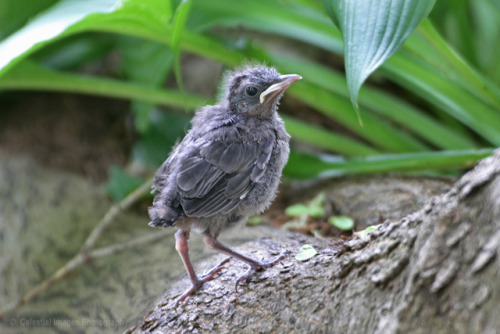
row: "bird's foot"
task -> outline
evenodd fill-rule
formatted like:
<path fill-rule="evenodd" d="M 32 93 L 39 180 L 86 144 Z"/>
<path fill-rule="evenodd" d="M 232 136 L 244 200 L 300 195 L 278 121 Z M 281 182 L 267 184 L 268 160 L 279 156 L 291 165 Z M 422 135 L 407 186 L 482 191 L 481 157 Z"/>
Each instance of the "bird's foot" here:
<path fill-rule="evenodd" d="M 205 273 L 202 277 L 192 281 L 192 286 L 181 295 L 177 300 L 175 305 L 177 306 L 178 304 L 183 302 L 191 295 L 200 288 L 205 283 L 214 279 L 218 273 L 222 270 L 224 265 L 232 258 L 228 257 L 212 268 L 209 272 Z"/>
<path fill-rule="evenodd" d="M 260 271 L 273 266 L 284 259 L 285 258 L 289 255 L 289 252 L 286 250 L 272 260 L 267 262 L 262 262 L 254 260 L 255 261 L 251 263 L 247 263 L 251 266 L 250 267 L 246 272 L 246 273 L 237 279 L 235 286 L 235 290 L 237 293 L 238 289 L 238 286 L 243 283 L 247 283 L 248 280 L 255 272 Z"/>

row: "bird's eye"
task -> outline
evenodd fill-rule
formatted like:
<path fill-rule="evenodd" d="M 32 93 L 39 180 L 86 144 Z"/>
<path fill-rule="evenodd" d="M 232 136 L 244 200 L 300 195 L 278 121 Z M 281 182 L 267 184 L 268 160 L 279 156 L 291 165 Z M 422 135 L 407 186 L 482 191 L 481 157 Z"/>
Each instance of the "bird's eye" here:
<path fill-rule="evenodd" d="M 255 86 L 247 86 L 245 90 L 247 95 L 251 96 L 255 96 L 257 94 L 258 90 Z"/>

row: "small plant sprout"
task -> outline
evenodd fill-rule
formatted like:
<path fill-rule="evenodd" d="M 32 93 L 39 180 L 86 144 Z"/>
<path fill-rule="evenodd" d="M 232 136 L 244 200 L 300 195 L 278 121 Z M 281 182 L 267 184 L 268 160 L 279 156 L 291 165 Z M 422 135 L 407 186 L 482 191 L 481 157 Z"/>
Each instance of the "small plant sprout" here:
<path fill-rule="evenodd" d="M 290 206 L 285 209 L 285 214 L 292 217 L 299 217 L 305 214 L 310 217 L 315 218 L 319 218 L 325 215 L 324 205 L 326 197 L 322 191 L 308 203 L 310 204 L 306 205 L 301 203 Z"/>
<path fill-rule="evenodd" d="M 351 231 L 354 227 L 354 220 L 351 218 L 347 216 L 332 216 L 334 217 L 330 217 L 328 221 L 330 224 L 343 231 Z"/>
<path fill-rule="evenodd" d="M 306 261 L 312 258 L 318 254 L 318 252 L 312 245 L 306 244 L 301 247 L 295 257 L 296 260 L 301 261 Z"/>
<path fill-rule="evenodd" d="M 379 225 L 374 225 L 366 227 L 365 229 L 354 233 L 354 236 L 360 239 L 362 239 L 366 237 L 373 231 L 377 230 L 381 224 L 377 224 Z"/>
<path fill-rule="evenodd" d="M 296 204 L 290 206 L 285 209 L 285 213 L 287 216 L 294 217 L 299 217 L 303 215 L 307 215 L 309 211 L 308 207 L 304 204 Z"/>
<path fill-rule="evenodd" d="M 320 193 L 310 201 L 308 205 L 301 203 L 295 204 L 290 206 L 285 209 L 285 213 L 286 215 L 294 218 L 283 225 L 282 228 L 287 229 L 298 229 L 303 228 L 307 226 L 307 222 L 309 218 L 320 218 L 325 216 L 324 204 L 326 197 L 324 193 Z"/>

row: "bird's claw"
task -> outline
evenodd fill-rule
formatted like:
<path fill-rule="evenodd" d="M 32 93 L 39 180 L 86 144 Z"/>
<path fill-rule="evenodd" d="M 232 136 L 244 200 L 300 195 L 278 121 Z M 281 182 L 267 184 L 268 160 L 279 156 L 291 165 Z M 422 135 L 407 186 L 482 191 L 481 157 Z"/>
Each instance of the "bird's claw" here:
<path fill-rule="evenodd" d="M 205 283 L 214 279 L 218 273 L 222 270 L 224 265 L 232 258 L 228 257 L 215 266 L 208 272 L 204 274 L 201 278 L 196 280 L 192 282 L 192 286 L 181 295 L 176 301 L 175 306 L 178 306 L 178 304 L 183 302 L 191 295 L 200 288 Z"/>
<path fill-rule="evenodd" d="M 216 274 L 220 272 L 225 264 L 230 261 L 231 258 L 229 257 L 223 260 L 211 269 L 210 270 L 209 272 L 204 274 L 200 280 L 202 284 L 206 282 L 214 279 Z"/>
<path fill-rule="evenodd" d="M 255 273 L 258 269 L 262 269 L 264 267 L 258 267 L 256 268 L 252 266 L 250 266 L 246 273 L 238 278 L 235 284 L 235 292 L 238 292 L 238 288 L 239 284 L 243 283 L 247 283 L 249 277 Z"/>
<path fill-rule="evenodd" d="M 250 268 L 243 275 L 238 278 L 235 284 L 235 291 L 238 292 L 238 286 L 243 283 L 247 283 L 248 279 L 257 271 L 263 270 L 265 269 L 273 266 L 288 256 L 290 252 L 286 250 L 282 252 L 282 253 L 272 260 L 267 262 L 257 262 L 254 264 L 250 264 Z"/>

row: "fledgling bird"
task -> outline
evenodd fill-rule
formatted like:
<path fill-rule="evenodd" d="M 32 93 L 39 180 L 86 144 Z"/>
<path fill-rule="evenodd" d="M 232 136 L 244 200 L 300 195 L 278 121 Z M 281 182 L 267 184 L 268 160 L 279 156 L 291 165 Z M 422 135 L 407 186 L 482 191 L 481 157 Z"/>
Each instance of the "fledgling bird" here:
<path fill-rule="evenodd" d="M 201 279 L 196 275 L 190 260 L 188 250 L 188 237 L 191 229 L 202 233 L 204 241 L 208 246 L 246 263 L 250 266 L 249 270 L 237 280 L 236 287 L 256 271 L 271 266 L 283 258 L 268 262 L 261 262 L 241 254 L 220 243 L 216 238 L 223 229 L 246 222 L 249 216 L 259 214 L 268 208 L 275 196 L 283 169 L 289 157 L 289 136 L 277 112 L 279 101 L 286 89 L 302 77 L 296 74 L 281 75 L 273 67 L 245 67 L 227 75 L 223 96 L 216 105 L 201 107 L 192 120 L 192 127 L 156 173 L 152 190 L 156 193 L 153 204 L 149 209 L 150 225 L 164 227 L 174 226 L 179 229 L 176 234 L 176 248 L 185 266 L 193 286 L 177 300 L 181 302 L 212 278 L 221 270 L 222 262 Z"/>

